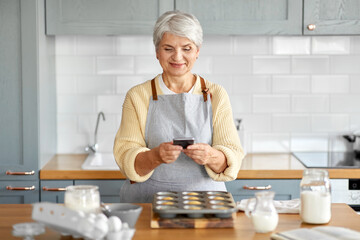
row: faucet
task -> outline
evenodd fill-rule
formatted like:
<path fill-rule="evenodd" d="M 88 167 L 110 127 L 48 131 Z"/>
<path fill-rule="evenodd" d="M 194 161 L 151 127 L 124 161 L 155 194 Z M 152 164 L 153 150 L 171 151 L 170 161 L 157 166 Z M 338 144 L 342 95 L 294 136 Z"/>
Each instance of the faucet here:
<path fill-rule="evenodd" d="M 85 149 L 86 152 L 90 152 L 91 151 L 92 153 L 96 153 L 98 148 L 97 139 L 97 135 L 98 127 L 100 119 L 100 117 L 101 115 L 103 119 L 105 122 L 105 116 L 103 112 L 99 112 L 97 117 L 96 128 L 95 126 L 94 140 L 94 144 L 92 145 L 89 144 Z"/>

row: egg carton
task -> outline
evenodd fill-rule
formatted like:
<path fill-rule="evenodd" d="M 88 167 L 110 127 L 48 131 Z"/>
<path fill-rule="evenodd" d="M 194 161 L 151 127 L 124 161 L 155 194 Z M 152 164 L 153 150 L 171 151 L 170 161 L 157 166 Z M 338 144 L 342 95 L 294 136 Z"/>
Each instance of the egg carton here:
<path fill-rule="evenodd" d="M 122 229 L 119 229 L 119 225 L 115 226 L 110 226 L 110 217 L 109 219 L 103 214 L 86 214 L 80 211 L 74 211 L 62 205 L 45 202 L 33 203 L 32 219 L 66 236 L 70 235 L 74 238 L 83 238 L 87 240 L 131 240 L 135 232 L 135 229 L 128 228 L 126 223 L 122 223 Z"/>
<path fill-rule="evenodd" d="M 186 192 L 157 192 L 153 198 L 153 212 L 157 213 L 160 218 L 174 218 L 179 217 L 200 218 L 207 217 L 226 218 L 230 218 L 233 213 L 237 211 L 235 202 L 231 194 L 232 193 L 220 191 L 190 191 Z"/>

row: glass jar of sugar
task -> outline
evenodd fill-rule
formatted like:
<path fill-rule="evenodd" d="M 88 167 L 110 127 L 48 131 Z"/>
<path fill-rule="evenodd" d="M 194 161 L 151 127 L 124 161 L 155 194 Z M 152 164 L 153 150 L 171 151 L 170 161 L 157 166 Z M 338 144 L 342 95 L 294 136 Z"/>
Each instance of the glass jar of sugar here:
<path fill-rule="evenodd" d="M 66 189 L 64 201 L 65 206 L 73 210 L 83 211 L 85 213 L 96 213 L 99 211 L 100 207 L 100 196 L 98 188 L 98 186 L 88 185 L 78 185 L 76 186 L 68 186 Z"/>
<path fill-rule="evenodd" d="M 300 198 L 301 202 L 300 211 L 300 215 L 303 222 L 313 224 L 324 224 L 329 222 L 331 218 L 331 195 L 330 182 L 327 170 L 319 169 L 305 169 L 303 172 L 303 176 L 300 185 Z"/>

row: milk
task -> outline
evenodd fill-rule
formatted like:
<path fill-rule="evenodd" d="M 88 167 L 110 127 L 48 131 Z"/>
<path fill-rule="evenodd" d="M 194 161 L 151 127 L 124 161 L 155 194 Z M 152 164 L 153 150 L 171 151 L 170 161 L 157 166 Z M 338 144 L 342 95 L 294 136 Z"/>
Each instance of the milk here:
<path fill-rule="evenodd" d="M 251 215 L 251 219 L 254 226 L 256 232 L 260 233 L 264 233 L 273 231 L 277 227 L 278 221 L 278 214 L 273 214 L 258 212 L 253 212 Z"/>
<path fill-rule="evenodd" d="M 331 197 L 330 193 L 326 193 L 314 191 L 302 191 L 301 194 L 301 206 L 300 215 L 303 221 L 307 223 L 316 224 L 321 224 L 328 223 L 331 218 Z"/>

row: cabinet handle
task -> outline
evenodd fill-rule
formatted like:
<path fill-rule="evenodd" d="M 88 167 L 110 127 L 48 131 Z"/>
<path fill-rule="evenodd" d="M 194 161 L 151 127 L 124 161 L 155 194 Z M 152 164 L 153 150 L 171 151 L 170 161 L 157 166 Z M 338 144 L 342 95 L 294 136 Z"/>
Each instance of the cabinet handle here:
<path fill-rule="evenodd" d="M 6 186 L 6 189 L 9 190 L 22 191 L 26 191 L 35 190 L 35 186 L 34 185 L 30 187 L 18 187 Z"/>
<path fill-rule="evenodd" d="M 45 186 L 45 187 L 42 188 L 43 191 L 66 191 L 66 188 L 49 188 Z"/>
<path fill-rule="evenodd" d="M 245 185 L 244 187 L 243 185 L 243 189 L 252 190 L 268 190 L 272 188 L 272 187 L 271 185 L 263 186 L 258 186 L 254 187 Z"/>
<path fill-rule="evenodd" d="M 316 25 L 314 24 L 309 24 L 308 26 L 307 24 L 307 29 L 310 31 L 314 31 L 316 27 Z"/>
<path fill-rule="evenodd" d="M 34 170 L 27 172 L 13 172 L 9 170 L 7 172 L 6 170 L 6 175 L 34 175 L 35 173 L 35 171 Z"/>

